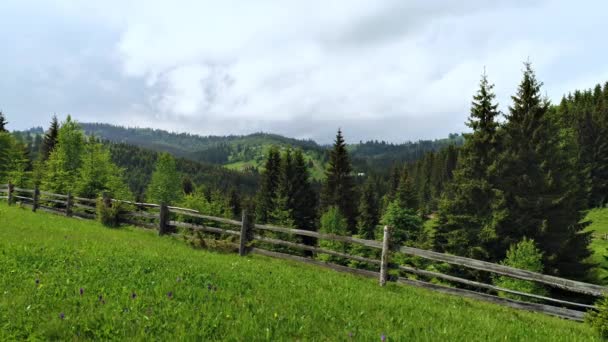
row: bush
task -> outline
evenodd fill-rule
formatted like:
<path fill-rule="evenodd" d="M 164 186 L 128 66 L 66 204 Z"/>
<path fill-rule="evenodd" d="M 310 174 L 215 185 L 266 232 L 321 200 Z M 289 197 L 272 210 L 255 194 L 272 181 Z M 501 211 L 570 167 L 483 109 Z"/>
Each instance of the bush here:
<path fill-rule="evenodd" d="M 328 234 L 332 234 L 344 236 L 348 235 L 347 230 L 347 220 L 337 207 L 332 206 L 322 215 L 321 220 L 320 232 Z M 328 240 L 319 240 L 319 247 L 321 248 L 331 250 L 343 253 L 347 253 L 347 247 L 346 243 Z M 326 254 L 318 254 L 318 259 L 325 261 L 346 265 L 348 264 L 348 260 L 344 258 Z"/>
<path fill-rule="evenodd" d="M 585 317 L 585 322 L 590 325 L 594 329 L 604 338 L 608 338 L 608 297 L 605 297 L 598 301 L 596 305 L 598 311 L 590 310 Z"/>
<path fill-rule="evenodd" d="M 388 206 L 385 213 L 382 218 L 382 224 L 386 225 L 392 228 L 391 239 L 391 243 L 393 246 L 402 245 L 407 241 L 409 245 L 418 245 L 418 240 L 420 239 L 423 226 L 423 222 L 413 209 L 402 207 L 398 201 L 393 201 Z"/>
<path fill-rule="evenodd" d="M 99 198 L 97 201 L 97 205 L 96 207 L 98 220 L 105 226 L 114 228 L 119 227 L 120 223 L 121 216 L 125 210 L 124 206 L 120 203 L 113 203 L 112 207 L 106 208 L 103 202 L 103 199 Z"/>
<path fill-rule="evenodd" d="M 535 272 L 542 272 L 543 268 L 542 259 L 542 252 L 536 246 L 533 240 L 525 238 L 518 243 L 511 246 L 507 252 L 507 256 L 501 264 L 508 266 Z M 542 286 L 536 282 L 514 279 L 509 277 L 501 276 L 494 280 L 495 285 L 505 288 L 522 292 L 540 295 L 546 295 L 548 291 Z M 519 296 L 506 293 L 500 293 L 501 296 L 518 300 L 531 300 L 527 297 Z"/>

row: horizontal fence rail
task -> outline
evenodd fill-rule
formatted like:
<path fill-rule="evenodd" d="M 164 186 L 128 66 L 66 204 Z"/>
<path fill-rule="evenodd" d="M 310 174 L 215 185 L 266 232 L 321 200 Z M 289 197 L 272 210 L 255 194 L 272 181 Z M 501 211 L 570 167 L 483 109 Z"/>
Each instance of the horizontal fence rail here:
<path fill-rule="evenodd" d="M 301 229 L 286 228 L 267 224 L 257 224 L 243 211 L 242 221 L 206 215 L 196 210 L 159 204 L 113 199 L 104 194 L 101 198 L 86 198 L 34 189 L 20 188 L 10 184 L 0 184 L 0 198 L 8 201 L 9 205 L 16 203 L 37 210 L 84 219 L 97 219 L 99 207 L 108 208 L 117 205 L 121 206 L 120 222 L 158 230 L 159 235 L 187 236 L 175 233 L 178 228 L 190 233 L 203 232 L 216 237 L 229 237 L 225 245 L 239 250 L 241 256 L 251 253 L 326 267 L 337 271 L 350 273 L 362 276 L 378 278 L 381 285 L 391 281 L 473 299 L 482 300 L 510 307 L 548 314 L 581 322 L 586 310 L 596 310 L 593 305 L 519 291 L 456 276 L 406 265 L 394 265 L 390 263 L 391 254 L 396 253 L 486 272 L 532 282 L 587 296 L 600 297 L 608 293 L 608 288 L 602 286 L 566 279 L 479 260 L 406 246 L 391 246 L 390 241 L 390 227 L 385 227 L 382 241 L 370 240 Z M 359 245 L 375 252 L 379 259 L 324 248 L 317 245 L 318 240 L 324 240 Z M 356 268 L 311 258 L 310 255 L 327 255 L 368 265 L 369 269 Z M 389 275 L 390 270 L 432 280 L 437 279 L 466 287 L 453 287 L 405 277 Z M 495 295 L 504 293 L 532 299 L 536 302 L 516 300 Z M 286 236 L 307 238 L 312 241 L 286 241 Z M 282 251 L 268 250 L 273 246 L 280 246 Z M 235 238 L 239 239 L 239 244 L 231 242 Z M 470 288 L 485 290 L 485 292 L 474 291 Z M 213 222 L 215 227 L 202 222 Z M 308 256 L 296 255 L 298 251 Z"/>

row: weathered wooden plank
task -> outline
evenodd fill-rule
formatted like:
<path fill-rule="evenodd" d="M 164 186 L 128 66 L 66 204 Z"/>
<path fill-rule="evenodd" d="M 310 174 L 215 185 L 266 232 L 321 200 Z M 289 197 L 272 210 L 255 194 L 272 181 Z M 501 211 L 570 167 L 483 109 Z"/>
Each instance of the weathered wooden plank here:
<path fill-rule="evenodd" d="M 65 211 L 63 210 L 49 207 L 40 205 L 37 209 L 38 210 L 44 211 L 50 213 L 62 215 L 65 215 Z"/>
<path fill-rule="evenodd" d="M 242 222 L 230 219 L 222 218 L 211 216 L 189 212 L 179 212 L 175 210 L 169 210 L 172 212 L 177 213 L 191 217 L 205 219 L 217 222 L 229 224 L 239 226 L 239 228 L 242 224 Z"/>
<path fill-rule="evenodd" d="M 272 226 L 274 225 L 266 225 L 256 224 L 255 227 L 257 229 L 266 230 L 290 234 L 306 236 L 329 240 L 351 243 L 359 244 L 368 247 L 382 249 L 382 242 L 373 240 L 368 240 L 357 238 L 316 232 L 312 231 L 298 229 L 294 229 Z"/>
<path fill-rule="evenodd" d="M 527 293 L 504 288 L 492 285 L 457 277 L 435 272 L 400 265 L 399 269 L 409 273 L 451 281 L 479 288 L 489 289 L 495 292 L 503 292 L 521 296 L 543 300 L 560 304 L 574 306 L 589 309 L 594 309 L 595 306 L 556 299 L 544 296 Z"/>
<path fill-rule="evenodd" d="M 6 196 L 0 196 L 0 199 L 7 199 L 10 197 Z"/>
<path fill-rule="evenodd" d="M 368 270 L 356 269 L 344 266 L 313 259 L 298 256 L 276 252 L 274 252 L 259 248 L 252 248 L 253 253 L 266 256 L 279 258 L 311 264 L 328 268 L 338 271 L 343 272 L 359 275 L 367 277 L 379 277 L 379 272 L 370 271 Z"/>
<path fill-rule="evenodd" d="M 53 197 L 62 198 L 67 199 L 68 196 L 67 195 L 57 194 L 45 191 L 40 191 L 41 194 Z"/>
<path fill-rule="evenodd" d="M 168 206 L 168 207 L 170 210 L 170 212 L 177 212 L 182 211 L 192 213 L 201 213 L 197 210 L 185 208 L 182 208 L 178 207 Z"/>
<path fill-rule="evenodd" d="M 160 216 L 158 214 L 154 214 L 146 212 L 138 212 L 132 211 L 134 212 L 126 212 L 125 215 L 128 216 L 146 218 L 155 219 L 159 219 Z"/>
<path fill-rule="evenodd" d="M 167 225 L 178 227 L 187 228 L 191 229 L 204 231 L 213 233 L 228 234 L 239 236 L 240 236 L 240 232 L 238 231 L 231 230 L 227 229 L 223 229 L 215 227 L 208 226 L 204 226 L 181 222 L 177 221 L 170 221 Z"/>
<path fill-rule="evenodd" d="M 160 208 L 160 204 L 144 203 L 134 202 L 125 200 L 111 199 L 111 202 L 115 202 L 129 204 L 138 206 L 149 207 Z"/>
<path fill-rule="evenodd" d="M 543 313 L 567 319 L 578 321 L 582 321 L 584 318 L 585 312 L 536 303 L 523 302 L 495 296 L 457 288 L 453 288 L 425 282 L 403 278 L 399 278 L 397 282 L 401 283 L 424 288 L 468 298 L 485 301 L 513 308 Z"/>
<path fill-rule="evenodd" d="M 74 211 L 73 213 L 72 211 L 72 216 L 75 217 L 79 217 L 87 219 L 95 219 L 97 215 L 84 212 L 78 211 Z"/>
<path fill-rule="evenodd" d="M 377 260 L 359 256 L 356 256 L 348 254 L 316 247 L 287 241 L 265 237 L 259 235 L 255 235 L 252 237 L 256 240 L 269 243 L 281 245 L 287 247 L 291 247 L 304 250 L 311 251 L 315 253 L 320 253 L 327 254 L 350 259 L 358 261 L 376 265 L 380 265 L 380 260 Z"/>
<path fill-rule="evenodd" d="M 40 196 L 39 201 L 44 202 L 50 202 L 65 205 L 66 203 L 66 201 L 64 201 L 52 199 L 41 197 Z"/>
<path fill-rule="evenodd" d="M 384 226 L 383 231 L 383 237 L 381 257 L 379 282 L 380 286 L 385 286 L 386 282 L 387 282 L 388 272 L 389 255 L 390 249 L 389 243 L 390 239 L 390 231 L 388 226 Z"/>
<path fill-rule="evenodd" d="M 608 288 L 602 286 L 541 274 L 534 272 L 515 268 L 463 257 L 445 254 L 411 247 L 403 246 L 398 250 L 405 254 L 416 256 L 432 260 L 468 267 L 475 269 L 504 275 L 519 279 L 533 281 L 549 285 L 553 287 L 559 288 L 575 292 L 597 296 L 602 296 L 608 293 Z"/>
<path fill-rule="evenodd" d="M 73 201 L 72 206 L 79 208 L 89 210 L 95 211 L 96 209 L 96 207 L 82 204 L 74 202 Z"/>
<path fill-rule="evenodd" d="M 97 199 L 93 199 L 78 197 L 74 196 L 73 199 L 77 201 L 83 202 L 96 204 L 97 203 Z"/>
<path fill-rule="evenodd" d="M 16 187 L 12 189 L 16 192 L 29 193 L 34 193 L 34 190 L 33 189 L 29 189 L 19 188 Z"/>
<path fill-rule="evenodd" d="M 33 198 L 23 196 L 13 195 L 13 198 L 18 199 L 24 200 L 28 201 L 33 202 Z"/>

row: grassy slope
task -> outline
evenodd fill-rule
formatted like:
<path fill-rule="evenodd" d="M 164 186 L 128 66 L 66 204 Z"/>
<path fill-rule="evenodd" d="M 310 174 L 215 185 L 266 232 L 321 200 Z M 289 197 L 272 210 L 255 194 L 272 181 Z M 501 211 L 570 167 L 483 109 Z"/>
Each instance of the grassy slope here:
<path fill-rule="evenodd" d="M 589 231 L 593 231 L 593 239 L 591 244 L 591 248 L 595 254 L 590 259 L 601 266 L 596 269 L 595 279 L 599 279 L 597 281 L 605 285 L 608 285 L 608 260 L 603 256 L 608 256 L 608 241 L 601 238 L 608 233 L 608 208 L 596 209 L 590 211 L 585 219 L 592 221 L 592 224 L 587 228 Z"/>
<path fill-rule="evenodd" d="M 160 340 L 174 340 L 176 335 L 182 339 L 265 340 L 350 340 L 349 333 L 357 340 L 375 341 L 385 332 L 389 341 L 424 340 L 539 340 L 590 341 L 597 338 L 585 325 L 554 318 L 393 284 L 381 289 L 374 281 L 315 267 L 258 256 L 243 258 L 233 255 L 191 249 L 180 241 L 168 237 L 160 238 L 153 233 L 131 228 L 116 230 L 107 229 L 94 222 L 71 219 L 40 213 L 35 214 L 0 203 L 0 340 L 39 338 L 81 339 L 85 338 L 149 340 L 152 335 Z M 79 295 L 79 288 L 84 288 L 84 296 Z M 98 295 L 103 295 L 104 304 L 98 300 Z M 65 314 L 65 319 L 59 319 L 60 312 Z M 133 292 L 138 296 L 130 299 Z"/>

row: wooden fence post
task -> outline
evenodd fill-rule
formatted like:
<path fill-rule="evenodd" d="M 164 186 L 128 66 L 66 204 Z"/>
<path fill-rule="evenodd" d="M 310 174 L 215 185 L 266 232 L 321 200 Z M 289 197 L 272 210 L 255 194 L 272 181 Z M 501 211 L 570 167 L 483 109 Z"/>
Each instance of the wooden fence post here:
<path fill-rule="evenodd" d="M 9 181 L 8 186 L 8 199 L 7 199 L 9 207 L 13 202 L 13 196 L 14 186 L 11 181 Z"/>
<path fill-rule="evenodd" d="M 35 212 L 37 211 L 39 204 L 40 191 L 38 186 L 36 184 L 33 195 L 33 200 L 32 211 Z"/>
<path fill-rule="evenodd" d="M 164 235 L 168 233 L 168 225 L 167 227 L 168 221 L 168 217 L 169 213 L 167 205 L 163 202 L 160 206 L 159 221 L 159 235 Z"/>
<path fill-rule="evenodd" d="M 110 208 L 111 206 L 111 199 L 108 194 L 108 193 L 104 191 L 102 194 L 102 199 L 103 205 L 106 210 Z"/>
<path fill-rule="evenodd" d="M 71 192 L 68 192 L 66 200 L 66 213 L 65 211 L 66 216 L 70 217 L 72 216 L 72 212 L 73 198 L 71 194 Z"/>
<path fill-rule="evenodd" d="M 390 241 L 390 231 L 388 226 L 384 226 L 383 237 L 382 252 L 381 257 L 380 278 L 379 280 L 380 286 L 384 286 L 388 278 L 388 266 L 389 260 L 390 244 L 389 239 Z"/>
<path fill-rule="evenodd" d="M 248 253 L 246 244 L 249 242 L 249 234 L 251 226 L 251 225 L 248 214 L 247 215 L 247 210 L 244 209 L 242 212 L 242 220 L 240 237 L 239 254 L 240 256 L 244 256 Z"/>

